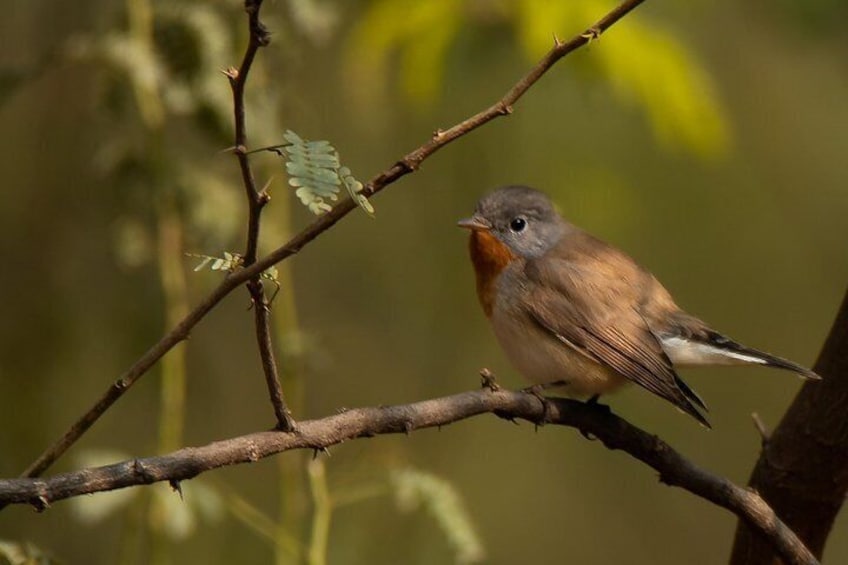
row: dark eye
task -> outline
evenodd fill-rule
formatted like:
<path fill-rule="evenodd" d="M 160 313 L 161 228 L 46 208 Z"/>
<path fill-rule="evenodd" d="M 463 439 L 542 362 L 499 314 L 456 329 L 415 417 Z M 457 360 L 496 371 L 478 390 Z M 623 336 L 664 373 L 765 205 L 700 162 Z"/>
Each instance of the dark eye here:
<path fill-rule="evenodd" d="M 524 230 L 528 222 L 522 217 L 518 217 L 511 220 L 510 225 L 510 229 L 514 232 L 520 232 Z"/>

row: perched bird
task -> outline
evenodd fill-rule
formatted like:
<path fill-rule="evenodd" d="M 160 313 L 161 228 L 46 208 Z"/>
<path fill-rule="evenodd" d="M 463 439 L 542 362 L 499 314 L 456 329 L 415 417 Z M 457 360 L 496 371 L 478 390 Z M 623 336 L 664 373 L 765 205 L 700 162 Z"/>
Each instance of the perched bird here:
<path fill-rule="evenodd" d="M 705 426 L 710 427 L 703 413 L 707 408 L 699 396 L 677 375 L 676 368 L 684 366 L 717 365 L 761 365 L 790 370 L 807 379 L 820 379 L 811 369 L 736 342 L 710 328 L 706 323 L 680 309 L 658 280 L 626 254 L 562 219 L 545 193 L 523 186 L 506 186 L 481 198 L 473 215 L 457 224 L 470 230 L 470 255 L 476 274 L 477 293 L 484 312 L 509 360 L 524 377 L 537 384 L 561 383 L 566 395 L 596 398 L 632 381 L 673 404 Z"/>

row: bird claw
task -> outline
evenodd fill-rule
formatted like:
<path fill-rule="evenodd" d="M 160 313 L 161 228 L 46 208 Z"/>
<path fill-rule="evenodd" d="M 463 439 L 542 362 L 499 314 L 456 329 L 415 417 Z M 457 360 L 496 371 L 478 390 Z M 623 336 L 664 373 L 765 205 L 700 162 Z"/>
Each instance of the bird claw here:
<path fill-rule="evenodd" d="M 494 410 L 493 413 L 496 416 L 502 419 L 509 421 L 515 425 L 519 425 L 519 423 L 513 415 L 507 412 L 499 410 Z"/>
<path fill-rule="evenodd" d="M 586 406 L 593 408 L 591 409 L 600 410 L 608 414 L 612 411 L 609 406 L 605 404 L 602 404 L 599 402 L 600 394 L 596 394 L 591 397 L 585 401 Z M 598 438 L 590 433 L 585 431 L 581 429 L 579 431 L 582 436 L 586 439 L 590 441 L 596 441 Z"/>
<path fill-rule="evenodd" d="M 533 396 L 539 400 L 542 406 L 542 415 L 540 419 L 534 423 L 536 431 L 541 426 L 550 423 L 550 409 L 548 400 L 542 393 L 546 388 L 550 388 L 550 385 L 542 384 L 535 384 L 535 385 L 522 389 L 524 393 Z"/>
<path fill-rule="evenodd" d="M 600 394 L 596 394 L 591 397 L 585 401 L 585 404 L 594 408 L 595 409 L 600 410 L 608 414 L 612 412 L 608 404 L 603 404 L 599 402 Z"/>

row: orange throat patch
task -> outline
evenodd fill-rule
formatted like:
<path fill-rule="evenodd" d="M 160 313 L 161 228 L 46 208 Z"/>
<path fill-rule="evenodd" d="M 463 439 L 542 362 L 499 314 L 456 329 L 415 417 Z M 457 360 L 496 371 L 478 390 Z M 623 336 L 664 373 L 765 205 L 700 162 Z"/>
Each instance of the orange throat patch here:
<path fill-rule="evenodd" d="M 470 255 L 476 274 L 477 292 L 480 303 L 487 317 L 491 317 L 495 299 L 497 277 L 509 264 L 516 256 L 502 243 L 488 231 L 473 231 L 470 236 L 469 245 Z"/>

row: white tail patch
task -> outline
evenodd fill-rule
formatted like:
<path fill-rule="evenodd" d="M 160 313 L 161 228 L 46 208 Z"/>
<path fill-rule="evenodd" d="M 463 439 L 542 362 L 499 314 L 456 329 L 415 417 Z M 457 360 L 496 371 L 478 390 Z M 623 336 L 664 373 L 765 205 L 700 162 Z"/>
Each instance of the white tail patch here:
<path fill-rule="evenodd" d="M 755 364 L 767 364 L 765 360 L 757 357 L 723 349 L 719 347 L 703 343 L 691 341 L 680 337 L 661 337 L 660 341 L 664 350 L 675 366 L 724 365 Z"/>

